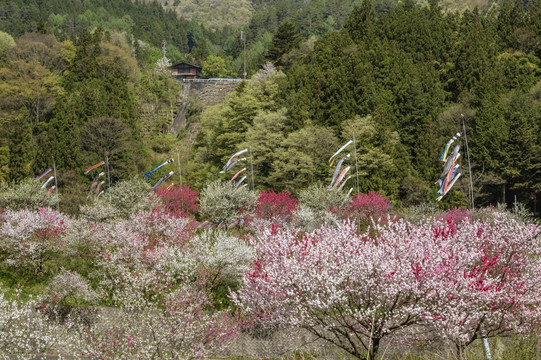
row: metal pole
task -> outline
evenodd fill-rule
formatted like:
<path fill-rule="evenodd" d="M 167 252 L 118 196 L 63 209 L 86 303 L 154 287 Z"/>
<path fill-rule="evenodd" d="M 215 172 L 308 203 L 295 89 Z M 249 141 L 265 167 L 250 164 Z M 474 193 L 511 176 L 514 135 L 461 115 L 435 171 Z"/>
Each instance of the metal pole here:
<path fill-rule="evenodd" d="M 251 148 L 251 145 L 249 145 L 250 158 L 251 168 L 251 175 L 252 191 L 254 191 L 255 190 L 254 185 L 254 181 L 253 164 L 253 160 Z"/>
<path fill-rule="evenodd" d="M 180 160 L 178 146 L 177 148 L 177 158 L 179 174 L 179 180 L 181 187 L 182 185 L 181 168 L 180 164 Z"/>
<path fill-rule="evenodd" d="M 480 331 L 481 336 L 485 351 L 485 355 L 488 360 L 491 360 L 491 353 L 488 341 L 483 330 L 482 326 L 481 324 Z"/>
<path fill-rule="evenodd" d="M 352 131 L 353 137 L 353 141 L 355 160 L 356 178 L 356 183 L 357 193 L 359 193 L 359 186 L 358 169 L 358 165 L 356 149 L 355 135 L 354 131 Z"/>
<path fill-rule="evenodd" d="M 57 212 L 59 212 L 59 200 L 58 189 L 57 178 L 56 167 L 55 163 L 54 156 L 52 156 L 53 164 L 54 173 L 55 187 L 55 191 L 57 199 L 57 205 L 56 203 Z"/>
<path fill-rule="evenodd" d="M 472 175 L 469 150 L 467 136 L 464 119 L 464 115 L 462 114 L 461 113 L 462 120 L 463 130 L 465 142 L 467 156 L 468 164 L 469 177 L 470 181 L 470 186 L 471 202 L 472 210 L 475 210 L 474 193 Z"/>
<path fill-rule="evenodd" d="M 106 168 L 108 180 L 108 188 L 109 200 L 110 198 L 110 193 L 111 183 L 110 174 L 108 158 L 108 150 L 105 154 L 106 164 Z"/>
<path fill-rule="evenodd" d="M 473 211 L 475 210 L 474 193 L 471 167 L 469 150 L 466 131 L 464 118 L 464 114 L 461 114 L 464 137 L 468 162 L 468 167 L 470 183 L 471 206 Z M 480 333 L 485 352 L 486 359 L 491 360 L 492 358 L 489 344 L 482 326 L 482 321 L 480 327 Z"/>
<path fill-rule="evenodd" d="M 243 79 L 246 80 L 246 74 L 247 76 L 246 67 L 246 36 L 245 36 L 243 31 L 241 31 L 241 38 L 243 41 L 244 47 L 243 56 L 244 60 L 244 64 Z"/>

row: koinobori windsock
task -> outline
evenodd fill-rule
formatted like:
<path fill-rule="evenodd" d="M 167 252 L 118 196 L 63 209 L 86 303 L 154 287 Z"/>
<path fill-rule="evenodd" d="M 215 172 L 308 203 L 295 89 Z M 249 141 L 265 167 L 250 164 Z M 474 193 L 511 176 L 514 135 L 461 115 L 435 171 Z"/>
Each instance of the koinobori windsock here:
<path fill-rule="evenodd" d="M 89 167 L 88 168 L 83 170 L 84 174 L 87 174 L 94 169 L 100 166 L 105 164 L 105 161 L 102 161 L 98 163 Z"/>
<path fill-rule="evenodd" d="M 451 182 L 447 188 L 447 190 L 440 196 L 435 200 L 440 201 L 450 190 L 458 179 L 460 178 L 461 174 L 462 173 L 458 173 L 454 178 L 452 182 Z"/>
<path fill-rule="evenodd" d="M 174 162 L 174 160 L 173 158 L 161 164 L 152 170 L 144 174 L 143 177 L 148 180 L 150 180 L 154 172 L 158 170 L 160 168 L 170 163 Z"/>
<path fill-rule="evenodd" d="M 33 178 L 35 180 L 40 180 L 51 171 L 52 171 L 52 168 L 49 168 L 46 170 L 41 174 Z"/>
<path fill-rule="evenodd" d="M 229 183 L 230 182 L 231 182 L 237 178 L 242 172 L 246 171 L 246 168 L 244 168 L 240 170 L 230 179 Z"/>
<path fill-rule="evenodd" d="M 237 187 L 242 184 L 242 182 L 248 177 L 244 176 L 235 184 L 235 187 Z"/>
<path fill-rule="evenodd" d="M 341 167 L 344 161 L 350 157 L 350 154 L 348 154 L 341 159 L 336 166 L 330 185 L 330 187 L 332 187 L 337 177 L 340 172 Z"/>
<path fill-rule="evenodd" d="M 220 173 L 224 173 L 228 171 L 233 168 L 236 164 L 242 161 L 246 161 L 246 158 L 242 158 L 233 162 L 224 170 L 220 171 Z"/>
<path fill-rule="evenodd" d="M 338 190 L 342 190 L 344 187 L 344 186 L 347 182 L 352 176 L 348 176 L 340 185 L 338 188 Z"/>
<path fill-rule="evenodd" d="M 459 153 L 460 147 L 460 145 L 456 145 L 451 154 L 447 159 L 444 165 L 443 171 L 438 179 L 435 183 L 439 186 L 441 186 L 445 178 L 449 172 L 454 166 L 453 164 L 457 162 L 456 161 L 460 155 Z"/>
<path fill-rule="evenodd" d="M 100 191 L 101 186 L 105 183 L 105 181 L 101 181 L 97 186 L 95 191 L 95 195 L 98 195 Z"/>
<path fill-rule="evenodd" d="M 41 189 L 45 189 L 50 182 L 54 179 L 54 176 L 50 176 L 46 182 L 42 184 L 44 185 L 41 186 Z"/>
<path fill-rule="evenodd" d="M 332 167 L 334 161 L 336 156 L 341 152 L 348 146 L 354 142 L 351 140 L 349 140 L 346 144 L 341 147 L 337 152 L 330 157 L 328 161 L 330 166 Z"/>
<path fill-rule="evenodd" d="M 445 162 L 447 159 L 447 154 L 449 149 L 451 145 L 457 138 L 461 136 L 461 133 L 458 133 L 450 139 L 445 146 L 445 147 L 442 153 L 439 158 L 439 160 Z"/>
<path fill-rule="evenodd" d="M 350 170 L 350 166 L 344 168 L 338 177 L 333 187 L 334 188 L 339 185 L 342 180 L 347 172 Z"/>
<path fill-rule="evenodd" d="M 152 191 L 155 191 L 157 188 L 159 186 L 164 182 L 170 177 L 174 174 L 173 170 L 166 175 L 161 178 L 152 188 Z"/>
<path fill-rule="evenodd" d="M 234 159 L 247 152 L 248 152 L 248 148 L 245 149 L 240 151 L 234 154 L 227 162 L 222 169 L 222 172 L 225 173 L 230 167 L 230 166 L 234 160 Z"/>
<path fill-rule="evenodd" d="M 99 174 L 95 176 L 91 185 L 91 188 L 89 194 L 88 193 L 87 198 L 89 198 L 92 194 L 96 187 L 97 186 L 99 177 L 100 177 L 106 174 L 104 172 L 100 172 Z"/>

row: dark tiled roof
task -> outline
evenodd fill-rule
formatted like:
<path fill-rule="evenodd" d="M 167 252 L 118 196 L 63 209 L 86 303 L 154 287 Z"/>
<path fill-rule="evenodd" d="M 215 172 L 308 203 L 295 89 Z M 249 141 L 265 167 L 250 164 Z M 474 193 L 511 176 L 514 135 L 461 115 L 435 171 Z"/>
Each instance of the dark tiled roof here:
<path fill-rule="evenodd" d="M 200 69 L 202 69 L 202 67 L 200 66 L 195 65 L 188 63 L 184 61 L 177 63 L 170 66 L 171 68 L 176 67 L 182 65 L 186 65 Z"/>

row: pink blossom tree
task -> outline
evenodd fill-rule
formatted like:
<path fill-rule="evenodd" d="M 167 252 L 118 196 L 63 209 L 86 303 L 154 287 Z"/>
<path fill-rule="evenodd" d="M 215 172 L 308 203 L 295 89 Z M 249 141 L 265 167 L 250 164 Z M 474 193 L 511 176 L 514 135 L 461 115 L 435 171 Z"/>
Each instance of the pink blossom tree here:
<path fill-rule="evenodd" d="M 244 285 L 237 293 L 231 295 L 234 302 L 267 326 L 286 326 L 303 327 L 315 335 L 332 343 L 358 358 L 375 359 L 382 338 L 396 334 L 403 335 L 412 325 L 425 326 L 457 344 L 457 355 L 462 356 L 466 346 L 479 337 L 482 325 L 487 336 L 508 335 L 514 332 L 529 332 L 541 319 L 539 307 L 541 276 L 539 227 L 521 224 L 496 213 L 492 219 L 479 221 L 465 218 L 457 226 L 451 219 L 430 221 L 416 225 L 401 220 L 387 224 L 377 224 L 367 233 L 358 235 L 354 224 L 346 223 L 334 228 L 325 227 L 305 235 L 286 230 L 266 229 L 252 240 L 258 259 L 252 263 L 252 271 L 245 274 Z"/>
<path fill-rule="evenodd" d="M 494 212 L 491 219 L 475 220 L 460 213 L 456 225 L 452 217 L 443 217 L 432 225 L 437 250 L 428 261 L 416 265 L 416 270 L 420 277 L 434 290 L 428 294 L 430 313 L 426 315 L 427 323 L 436 328 L 439 334 L 453 342 L 456 346 L 458 358 L 463 358 L 465 348 L 484 333 L 485 337 L 502 336 L 509 336 L 515 333 L 529 334 L 541 321 L 540 303 L 541 299 L 541 247 L 540 230 L 538 226 L 520 223 L 503 213 Z"/>
<path fill-rule="evenodd" d="M 318 337 L 334 344 L 357 358 L 375 359 L 382 339 L 421 322 L 425 309 L 425 293 L 412 269 L 413 264 L 421 261 L 425 254 L 417 239 L 423 238 L 414 233 L 423 230 L 414 228 L 405 223 L 395 224 L 395 231 L 373 239 L 366 234 L 358 236 L 356 224 L 346 223 L 334 228 L 324 227 L 309 234 L 303 235 L 287 230 L 266 229 L 251 241 L 259 258 L 252 263 L 252 271 L 245 274 L 244 287 L 237 293 L 231 295 L 234 302 L 245 311 L 253 315 L 265 326 L 285 326 L 302 327 Z"/>
<path fill-rule="evenodd" d="M 214 304 L 211 292 L 216 273 L 200 264 L 190 251 L 189 243 L 193 233 L 188 219 L 173 216 L 165 211 L 156 209 L 150 213 L 142 213 L 127 220 L 103 225 L 94 234 L 104 239 L 105 245 L 97 262 L 101 270 L 101 284 L 117 309 L 115 325 L 105 329 L 94 327 L 85 328 L 81 333 L 86 345 L 84 355 L 93 358 L 143 359 L 182 358 L 189 356 L 204 357 L 219 349 L 237 336 L 240 329 L 235 318 L 224 311 L 213 311 Z"/>
<path fill-rule="evenodd" d="M 47 208 L 41 208 L 37 211 L 23 210 L 15 211 L 7 209 L 3 217 L 3 222 L 0 228 L 0 243 L 2 247 L 8 250 L 10 254 L 7 260 L 8 263 L 17 266 L 25 266 L 30 267 L 37 273 L 43 272 L 43 265 L 48 255 L 53 251 L 60 250 L 63 246 L 62 235 L 65 231 L 70 220 L 67 216 Z"/>

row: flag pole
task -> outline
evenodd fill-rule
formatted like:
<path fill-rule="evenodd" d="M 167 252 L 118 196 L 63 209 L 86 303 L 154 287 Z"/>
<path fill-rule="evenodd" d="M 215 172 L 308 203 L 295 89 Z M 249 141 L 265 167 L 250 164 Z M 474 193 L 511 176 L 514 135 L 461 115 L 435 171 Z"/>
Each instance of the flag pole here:
<path fill-rule="evenodd" d="M 53 164 L 54 173 L 55 187 L 55 191 L 57 199 L 57 205 L 56 203 L 57 212 L 59 212 L 59 199 L 58 190 L 57 177 L 55 161 L 54 156 L 52 156 Z"/>
<path fill-rule="evenodd" d="M 357 193 L 359 193 L 359 184 L 358 169 L 358 165 L 356 148 L 355 135 L 354 131 L 352 131 L 353 137 L 353 141 L 355 160 L 356 179 L 356 185 Z"/>
<path fill-rule="evenodd" d="M 466 131 L 464 118 L 464 114 L 461 114 L 462 120 L 463 131 L 464 135 L 468 165 L 469 176 L 470 182 L 470 188 L 471 204 L 472 210 L 475 210 L 474 194 L 473 185 L 472 174 L 471 167 L 469 150 Z"/>
<path fill-rule="evenodd" d="M 251 145 L 249 145 L 250 160 L 251 166 L 251 175 L 252 191 L 254 191 L 255 190 L 254 185 L 254 179 L 253 164 L 253 160 L 251 148 Z"/>
<path fill-rule="evenodd" d="M 473 211 L 475 210 L 474 193 L 472 175 L 469 150 L 466 131 L 464 114 L 461 114 L 463 131 L 464 135 L 468 165 L 470 184 L 471 206 Z M 490 346 L 483 327 L 483 323 L 481 322 L 479 330 L 484 348 L 485 354 L 486 359 L 491 360 L 492 358 L 491 353 Z"/>
<path fill-rule="evenodd" d="M 105 154 L 106 164 L 106 168 L 108 180 L 108 188 L 109 200 L 110 198 L 110 193 L 111 183 L 109 167 L 108 155 L 108 151 L 106 151 Z"/>
<path fill-rule="evenodd" d="M 177 149 L 177 158 L 179 174 L 179 182 L 182 187 L 181 167 L 180 164 L 179 149 L 177 144 L 176 151 Z"/>

